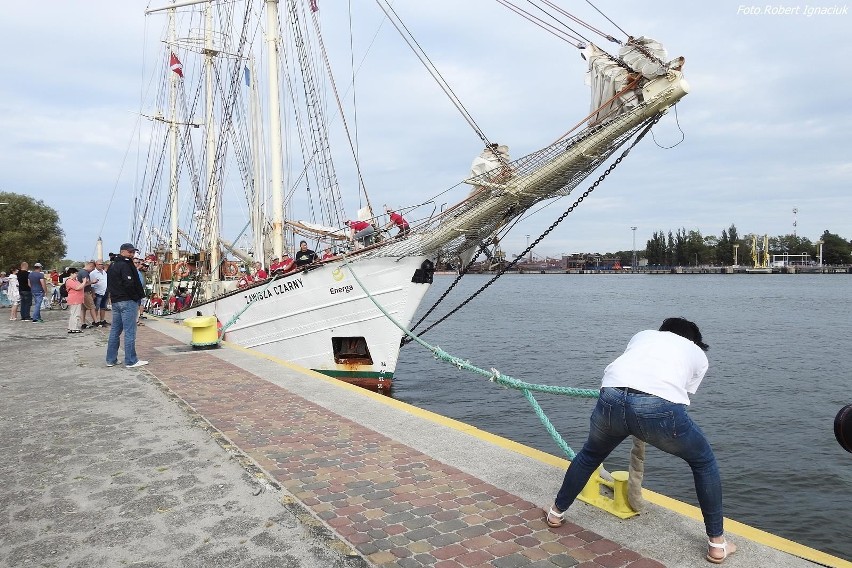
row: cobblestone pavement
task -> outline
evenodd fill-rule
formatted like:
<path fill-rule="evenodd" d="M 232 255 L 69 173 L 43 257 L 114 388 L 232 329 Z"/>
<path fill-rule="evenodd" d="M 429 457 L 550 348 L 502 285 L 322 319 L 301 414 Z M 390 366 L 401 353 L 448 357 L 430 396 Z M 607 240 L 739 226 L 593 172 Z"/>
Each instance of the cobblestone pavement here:
<path fill-rule="evenodd" d="M 6 454 L 0 465 L 0 566 L 7 567 L 213 567 L 359 567 L 368 563 L 288 494 L 253 467 L 251 462 L 144 371 L 104 367 L 106 330 L 89 330 L 77 335 L 66 335 L 65 312 L 45 312 L 45 324 L 8 320 L 8 310 L 0 312 L 0 356 L 4 369 L 0 382 L 0 434 Z M 142 335 L 148 343 L 161 335 L 143 329 Z"/>
<path fill-rule="evenodd" d="M 47 312 L 48 323 L 9 322 L 0 310 L 0 358 L 5 368 L 0 383 L 0 435 L 6 443 L 7 459 L 0 462 L 0 567 L 315 567 L 572 567 L 594 568 L 706 566 L 701 521 L 653 505 L 636 521 L 626 523 L 579 502 L 572 508 L 571 521 L 557 529 L 547 528 L 539 505 L 550 500 L 564 466 L 488 440 L 488 434 L 468 435 L 466 425 L 425 419 L 418 409 L 274 362 L 244 350 L 193 351 L 186 345 L 187 331 L 160 321 L 139 329 L 138 350 L 152 364 L 138 370 L 104 366 L 107 329 L 95 329 L 76 335 L 65 334 L 64 313 Z M 739 536 L 739 551 L 725 565 L 803 567 L 814 564 Z M 738 529 L 765 538 L 746 526 Z"/>
<path fill-rule="evenodd" d="M 140 335 L 139 348 L 152 360 L 148 370 L 201 415 L 361 553 L 370 563 L 380 566 L 455 568 L 476 566 L 553 568 L 557 566 L 650 568 L 664 566 L 570 522 L 558 529 L 547 528 L 540 507 L 342 417 L 206 352 L 194 353 L 183 358 L 166 356 L 170 345 L 179 353 L 179 342 L 150 330 Z"/>

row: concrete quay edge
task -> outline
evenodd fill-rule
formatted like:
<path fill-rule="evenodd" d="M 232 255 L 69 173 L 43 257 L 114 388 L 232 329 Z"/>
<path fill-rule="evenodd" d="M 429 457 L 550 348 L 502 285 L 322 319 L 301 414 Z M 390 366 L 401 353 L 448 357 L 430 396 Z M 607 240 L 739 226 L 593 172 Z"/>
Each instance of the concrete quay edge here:
<path fill-rule="evenodd" d="M 139 331 L 138 354 L 152 363 L 140 371 L 104 367 L 106 328 L 66 337 L 63 312 L 47 312 L 48 323 L 8 322 L 0 310 L 0 355 L 8 368 L 23 369 L 35 362 L 43 372 L 37 377 L 0 379 L 1 393 L 15 394 L 0 421 L 0 433 L 17 441 L 30 472 L 20 472 L 12 462 L 0 466 L 4 478 L 18 482 L 0 487 L 0 566 L 34 562 L 47 566 L 113 566 L 117 561 L 139 567 L 182 566 L 402 566 L 550 566 L 612 567 L 707 566 L 702 522 L 696 508 L 646 490 L 650 509 L 627 522 L 580 502 L 571 507 L 565 529 L 548 530 L 530 507 L 548 505 L 561 481 L 567 461 L 456 421 L 235 345 L 205 352 L 188 349 L 189 329 L 151 318 Z M 849 562 L 727 519 L 725 528 L 740 548 L 725 566 L 852 566 Z M 365 447 L 365 477 L 330 470 L 355 468 L 351 456 L 324 460 L 316 451 L 331 440 Z M 387 476 L 377 464 L 387 462 L 406 474 L 443 488 L 417 497 Z M 394 558 L 380 529 L 400 527 L 424 538 L 410 541 L 411 555 Z M 458 524 L 459 518 L 471 519 L 482 495 L 491 495 L 496 503 L 480 520 L 500 541 Z M 358 487 L 369 481 L 373 485 L 372 503 L 386 503 L 383 509 L 365 507 L 363 494 L 334 495 L 328 488 Z M 469 543 L 480 538 L 491 555 L 461 554 L 452 538 L 462 530 Z M 309 426 L 291 439 L 275 439 L 266 432 L 286 429 L 302 420 Z M 89 433 L 111 433 L 113 440 L 75 436 L 66 427 L 88 423 Z M 466 517 L 453 516 L 445 507 L 454 491 Z M 239 531 L 261 523 L 249 543 Z M 379 516 L 397 515 L 401 521 L 389 527 Z M 334 507 L 348 498 L 353 510 L 346 512 Z M 299 445 L 315 431 L 312 450 Z M 168 525 L 169 516 L 186 522 L 183 526 Z M 203 505 L 197 501 L 206 494 L 216 496 Z M 537 551 L 543 547 L 553 553 L 545 558 Z M 515 506 L 525 517 L 506 513 Z M 405 517 L 417 508 L 418 518 Z M 68 449 L 73 443 L 91 446 Z M 432 525 L 417 526 L 425 518 Z"/>
<path fill-rule="evenodd" d="M 551 503 L 568 463 L 563 459 L 403 402 L 347 384 L 289 362 L 223 341 L 223 348 L 209 353 L 327 409 L 491 484 L 502 490 L 543 507 Z M 645 489 L 644 494 L 650 510 L 626 522 L 578 501 L 569 512 L 570 521 L 666 566 L 708 566 L 703 554 L 706 544 L 699 509 L 693 506 Z M 739 546 L 738 551 L 725 564 L 735 566 L 766 566 L 793 567 L 818 565 L 852 568 L 852 563 L 739 522 L 726 518 L 726 531 Z M 189 343 L 189 330 L 166 320 L 154 323 L 155 330 L 185 343 Z"/>

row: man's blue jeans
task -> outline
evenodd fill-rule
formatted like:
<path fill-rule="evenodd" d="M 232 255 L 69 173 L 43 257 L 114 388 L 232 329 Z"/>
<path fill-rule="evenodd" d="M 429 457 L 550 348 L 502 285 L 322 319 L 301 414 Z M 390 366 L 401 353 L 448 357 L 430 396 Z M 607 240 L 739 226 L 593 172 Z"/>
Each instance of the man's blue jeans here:
<path fill-rule="evenodd" d="M 42 304 L 44 297 L 44 291 L 32 291 L 32 306 L 33 310 L 32 319 L 34 321 L 41 319 L 41 310 Z"/>
<path fill-rule="evenodd" d="M 632 435 L 666 452 L 684 459 L 692 469 L 696 491 L 708 537 L 717 537 L 723 534 L 722 496 L 721 481 L 714 454 L 703 433 L 687 414 L 686 405 L 673 403 L 652 395 L 629 394 L 615 388 L 603 388 L 590 420 L 591 425 L 588 439 L 569 467 L 554 504 L 563 512 L 571 505 L 592 474 L 609 454 L 628 436 Z"/>
<path fill-rule="evenodd" d="M 106 356 L 106 363 L 111 364 L 117 364 L 117 360 L 121 333 L 124 332 L 124 364 L 127 366 L 135 364 L 138 360 L 135 348 L 135 341 L 137 326 L 138 303 L 131 300 L 112 303 L 112 320 Z"/>

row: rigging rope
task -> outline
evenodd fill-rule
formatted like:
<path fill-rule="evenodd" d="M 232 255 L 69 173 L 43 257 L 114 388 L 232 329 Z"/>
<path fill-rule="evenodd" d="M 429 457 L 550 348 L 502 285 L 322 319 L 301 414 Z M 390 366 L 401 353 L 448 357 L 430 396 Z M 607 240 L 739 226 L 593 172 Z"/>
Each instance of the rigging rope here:
<path fill-rule="evenodd" d="M 556 37 L 570 44 L 579 49 L 584 48 L 584 41 L 588 41 L 574 30 L 557 19 L 551 14 L 545 13 L 562 25 L 570 30 L 575 36 L 561 30 L 529 12 L 507 0 L 496 0 L 497 2 Z M 543 11 L 540 7 L 533 4 L 533 6 Z M 569 40 L 562 36 L 568 36 Z"/>
<path fill-rule="evenodd" d="M 586 2 L 613 25 L 621 31 L 625 36 L 630 37 L 630 34 L 629 34 L 619 26 L 611 19 L 594 5 L 590 0 L 586 0 Z"/>
<path fill-rule="evenodd" d="M 642 130 L 628 147 L 622 153 L 578 199 L 530 245 L 512 261 L 500 269 L 496 275 L 455 308 L 433 323 L 419 334 L 423 335 L 450 317 L 466 305 L 491 285 L 507 271 L 516 265 L 530 251 L 551 232 L 592 192 L 597 188 L 600 184 L 621 162 L 661 118 L 661 112 L 647 120 Z M 403 338 L 402 345 L 411 342 L 411 338 Z"/>
<path fill-rule="evenodd" d="M 376 2 L 403 39 L 430 74 L 478 136 L 488 146 L 490 141 L 443 77 L 398 15 L 386 0 L 376 0 Z M 394 18 L 389 14 L 393 13 Z"/>

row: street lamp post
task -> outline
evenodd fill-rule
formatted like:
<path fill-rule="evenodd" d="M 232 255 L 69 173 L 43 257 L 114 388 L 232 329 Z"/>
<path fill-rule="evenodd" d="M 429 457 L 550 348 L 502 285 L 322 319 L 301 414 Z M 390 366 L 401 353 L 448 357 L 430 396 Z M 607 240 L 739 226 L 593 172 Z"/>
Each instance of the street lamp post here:
<path fill-rule="evenodd" d="M 637 269 L 636 243 L 636 233 L 637 227 L 632 225 L 631 229 L 633 233 L 633 248 L 632 252 L 631 271 L 635 272 Z"/>
<path fill-rule="evenodd" d="M 532 254 L 530 250 L 529 253 L 529 258 L 528 262 L 531 263 L 532 263 Z M 527 243 L 527 248 L 529 248 L 529 241 L 530 235 L 526 235 Z"/>
<path fill-rule="evenodd" d="M 734 259 L 734 268 L 738 267 L 737 253 L 738 253 L 739 244 L 735 244 L 733 245 L 735 258 Z"/>

